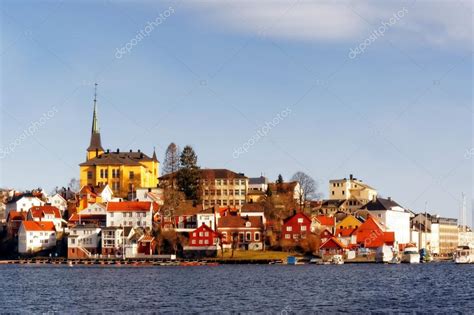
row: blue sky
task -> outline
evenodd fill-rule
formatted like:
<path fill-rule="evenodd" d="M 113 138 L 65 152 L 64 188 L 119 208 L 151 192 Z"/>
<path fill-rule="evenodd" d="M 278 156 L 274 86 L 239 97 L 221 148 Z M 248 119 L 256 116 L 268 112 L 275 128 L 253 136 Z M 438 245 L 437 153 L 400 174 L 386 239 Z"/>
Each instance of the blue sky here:
<path fill-rule="evenodd" d="M 70 178 L 78 176 L 78 164 L 84 160 L 90 132 L 94 81 L 99 84 L 98 101 L 103 145 L 113 150 L 140 149 L 151 154 L 154 146 L 161 160 L 168 143 L 193 144 L 202 167 L 217 168 L 225 167 L 254 177 L 264 173 L 273 180 L 281 172 L 286 179 L 300 169 L 318 180 L 321 192 L 327 196 L 328 179 L 347 177 L 351 173 L 377 188 L 383 196 L 389 196 L 415 211 L 423 211 L 427 201 L 429 210 L 447 216 L 458 216 L 462 191 L 472 200 L 472 118 L 472 5 L 469 1 L 445 2 L 351 2 L 267 1 L 246 1 L 131 2 L 125 1 L 3 1 L 1 5 L 2 22 L 1 61 L 1 161 L 0 186 L 26 189 L 41 186 L 48 190 L 67 184 Z M 287 107 L 292 112 L 236 159 L 232 153 Z M 31 135 L 21 138 L 22 132 L 53 109 L 54 113 Z M 136 35 L 155 20 L 155 27 L 138 40 Z M 117 57 L 117 51 L 134 40 L 130 51 Z M 350 57 L 351 48 L 361 47 L 366 48 L 354 58 Z M 384 24 L 383 34 L 373 35 Z M 396 20 L 389 20 L 402 11 Z"/>

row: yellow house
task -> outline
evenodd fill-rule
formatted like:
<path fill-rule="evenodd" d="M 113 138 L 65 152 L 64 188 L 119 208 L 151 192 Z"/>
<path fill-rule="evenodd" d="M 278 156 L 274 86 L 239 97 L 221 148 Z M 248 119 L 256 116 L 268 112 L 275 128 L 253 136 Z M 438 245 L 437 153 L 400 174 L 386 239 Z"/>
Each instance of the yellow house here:
<path fill-rule="evenodd" d="M 359 227 L 359 226 L 363 224 L 356 218 L 352 215 L 347 215 L 343 220 L 338 223 L 336 227 L 338 230 L 341 229 L 354 229 Z"/>
<path fill-rule="evenodd" d="M 80 164 L 80 183 L 81 187 L 88 185 L 95 186 L 103 186 L 108 184 L 112 190 L 115 197 L 124 198 L 134 198 L 135 192 L 137 188 L 154 188 L 158 186 L 159 164 L 155 151 L 151 158 L 139 150 L 136 153 L 131 150 L 128 152 L 122 152 L 119 150 L 112 152 L 110 150 L 104 151 L 101 142 L 101 138 L 98 121 L 96 99 L 94 97 L 94 107 L 92 127 L 90 146 L 88 147 L 86 161 Z"/>

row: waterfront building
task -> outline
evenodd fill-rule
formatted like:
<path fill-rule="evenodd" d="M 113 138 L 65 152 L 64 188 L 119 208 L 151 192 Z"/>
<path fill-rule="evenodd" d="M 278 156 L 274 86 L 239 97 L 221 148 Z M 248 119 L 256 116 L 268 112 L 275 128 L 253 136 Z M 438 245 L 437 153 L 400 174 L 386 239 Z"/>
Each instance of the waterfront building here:
<path fill-rule="evenodd" d="M 387 199 L 376 197 L 360 209 L 369 211 L 371 215 L 377 218 L 380 223 L 384 226 L 386 231 L 390 231 L 395 233 L 395 241 L 399 244 L 405 244 L 410 243 L 411 239 L 410 234 L 410 224 L 411 212 L 410 212 L 389 197 Z"/>
<path fill-rule="evenodd" d="M 21 254 L 32 254 L 40 251 L 45 250 L 52 248 L 56 246 L 56 232 L 54 224 L 50 222 L 22 221 L 18 234 L 18 252 Z"/>
<path fill-rule="evenodd" d="M 417 248 L 422 249 L 426 249 L 432 252 L 431 244 L 432 236 L 431 229 L 427 227 L 424 223 L 418 222 L 419 223 L 411 221 L 410 234 L 410 244 L 415 244 Z"/>
<path fill-rule="evenodd" d="M 68 221 L 68 225 L 94 224 L 100 227 L 105 227 L 107 220 L 107 208 L 106 203 L 96 203 L 88 206 L 87 208 L 80 210 L 76 213 L 72 214 Z"/>
<path fill-rule="evenodd" d="M 339 255 L 343 255 L 345 251 L 346 247 L 343 243 L 341 243 L 338 239 L 334 237 L 331 237 L 323 243 L 320 247 L 320 254 L 322 257 L 327 256 Z"/>
<path fill-rule="evenodd" d="M 63 223 L 67 224 L 62 218 L 61 213 L 59 209 L 53 206 L 46 205 L 44 206 L 34 206 L 28 211 L 27 218 L 28 221 L 47 222 L 51 222 L 54 224 L 55 228 L 58 232 L 62 231 Z"/>
<path fill-rule="evenodd" d="M 91 258 L 98 254 L 99 254 L 100 244 L 100 237 L 101 231 L 100 227 L 95 224 L 78 224 L 69 228 L 68 245 L 68 253 L 67 255 L 68 259 L 86 259 Z"/>
<path fill-rule="evenodd" d="M 231 248 L 234 243 L 235 248 L 245 250 L 263 250 L 263 238 L 264 226 L 261 217 L 244 217 L 237 215 L 225 215 L 227 216 L 220 217 L 218 221 L 218 231 L 222 236 L 224 248 Z"/>
<path fill-rule="evenodd" d="M 394 232 L 386 232 L 383 227 L 373 216 L 369 215 L 366 220 L 355 232 L 357 244 L 361 247 L 372 249 L 376 249 L 385 245 L 390 246 L 395 246 L 395 237 Z"/>
<path fill-rule="evenodd" d="M 437 215 L 433 215 L 428 213 L 419 213 L 412 220 L 413 224 L 417 225 L 421 224 L 425 224 L 427 229 L 431 231 L 430 247 L 432 254 L 436 255 L 445 256 L 452 255 L 456 250 L 459 242 L 458 229 L 458 219 L 441 217 Z"/>
<path fill-rule="evenodd" d="M 127 198 L 134 199 L 135 190 L 139 188 L 154 188 L 158 186 L 159 166 L 159 162 L 154 151 L 152 158 L 139 150 L 135 152 L 131 150 L 128 152 L 122 152 L 118 149 L 112 153 L 110 150 L 105 151 L 102 146 L 97 110 L 96 98 L 94 98 L 94 106 L 90 144 L 87 150 L 86 161 L 80 165 L 80 183 L 81 187 L 86 186 L 101 187 L 107 185 L 111 188 L 115 196 L 122 198 Z"/>
<path fill-rule="evenodd" d="M 124 251 L 124 239 L 125 235 L 128 235 L 132 228 L 130 227 L 125 228 L 123 227 L 118 227 L 113 226 L 109 227 L 102 228 L 101 243 L 101 254 L 110 257 L 119 256 L 123 255 Z"/>
<path fill-rule="evenodd" d="M 459 241 L 458 242 L 458 246 L 469 246 L 474 249 L 474 233 L 471 228 L 470 228 L 466 226 L 459 226 L 458 231 L 458 237 Z"/>
<path fill-rule="evenodd" d="M 188 245 L 192 247 L 205 247 L 208 251 L 210 246 L 216 249 L 219 242 L 219 236 L 217 232 L 216 232 L 205 224 L 203 224 L 189 234 L 189 240 Z"/>
<path fill-rule="evenodd" d="M 154 213 L 158 210 L 158 205 L 152 202 L 123 201 L 121 202 L 108 202 L 106 212 L 106 227 L 135 227 L 152 228 L 153 218 Z"/>
<path fill-rule="evenodd" d="M 284 220 L 282 228 L 282 233 L 281 237 L 283 241 L 288 242 L 297 242 L 301 240 L 306 238 L 311 231 L 311 226 L 312 222 L 310 218 L 306 214 L 299 212 L 288 218 Z"/>

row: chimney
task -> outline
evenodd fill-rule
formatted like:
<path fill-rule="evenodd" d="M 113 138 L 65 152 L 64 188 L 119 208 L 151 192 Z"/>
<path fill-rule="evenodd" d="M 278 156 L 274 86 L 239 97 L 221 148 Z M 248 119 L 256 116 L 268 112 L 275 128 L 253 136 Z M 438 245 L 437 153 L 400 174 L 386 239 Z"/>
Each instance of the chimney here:
<path fill-rule="evenodd" d="M 116 152 L 118 155 L 120 151 L 119 148 L 117 148 Z"/>
<path fill-rule="evenodd" d="M 353 180 L 353 174 L 350 174 L 350 180 Z"/>
<path fill-rule="evenodd" d="M 392 200 L 391 197 L 388 197 L 388 201 L 391 201 Z"/>
<path fill-rule="evenodd" d="M 129 152 L 132 153 L 132 152 L 131 148 Z"/>
<path fill-rule="evenodd" d="M 110 153 L 110 149 L 107 149 L 107 153 Z"/>
<path fill-rule="evenodd" d="M 141 152 L 139 148 L 138 151 L 139 154 Z"/>

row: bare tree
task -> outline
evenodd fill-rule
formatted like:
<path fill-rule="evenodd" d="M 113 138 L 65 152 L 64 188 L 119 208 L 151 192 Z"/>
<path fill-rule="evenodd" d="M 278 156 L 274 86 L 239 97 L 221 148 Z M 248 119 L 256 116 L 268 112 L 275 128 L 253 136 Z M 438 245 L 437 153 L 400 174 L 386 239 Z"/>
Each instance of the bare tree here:
<path fill-rule="evenodd" d="M 171 143 L 168 147 L 166 151 L 163 166 L 163 175 L 170 174 L 177 172 L 179 170 L 179 166 L 180 154 L 178 146 L 174 143 Z"/>
<path fill-rule="evenodd" d="M 310 176 L 303 172 L 299 171 L 292 176 L 292 181 L 297 181 L 299 184 L 299 200 L 300 208 L 303 209 L 307 200 L 309 200 L 320 197 L 320 195 L 318 192 L 318 185 L 316 181 Z"/>
<path fill-rule="evenodd" d="M 76 178 L 72 178 L 69 183 L 68 186 L 68 187 L 71 191 L 76 193 L 79 192 L 80 188 L 80 183 L 78 179 Z"/>

